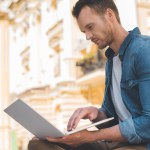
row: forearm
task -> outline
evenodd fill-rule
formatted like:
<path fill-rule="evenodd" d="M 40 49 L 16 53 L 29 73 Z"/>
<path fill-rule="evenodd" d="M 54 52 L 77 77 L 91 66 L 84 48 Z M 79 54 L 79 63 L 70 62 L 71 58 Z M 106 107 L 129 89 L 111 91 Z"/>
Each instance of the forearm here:
<path fill-rule="evenodd" d="M 102 129 L 94 132 L 93 137 L 94 137 L 94 141 L 103 140 L 110 141 L 114 141 L 123 142 L 127 141 L 122 135 L 121 133 L 118 125 L 115 125 L 115 126 L 108 128 Z"/>
<path fill-rule="evenodd" d="M 73 134 L 68 135 L 61 138 L 57 138 L 47 137 L 47 140 L 51 142 L 62 143 L 72 146 L 77 146 L 81 145 L 85 143 L 89 143 L 98 141 L 102 140 L 111 141 L 117 141 L 121 142 L 126 141 L 122 136 L 119 129 L 118 125 L 114 126 L 113 127 L 100 130 L 96 131 L 91 131 L 83 130 L 79 132 L 77 132 Z"/>

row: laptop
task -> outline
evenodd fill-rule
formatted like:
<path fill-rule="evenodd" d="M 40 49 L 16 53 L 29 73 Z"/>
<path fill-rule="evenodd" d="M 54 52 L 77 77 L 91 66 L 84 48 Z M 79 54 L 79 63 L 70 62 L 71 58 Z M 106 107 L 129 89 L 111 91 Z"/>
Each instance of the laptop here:
<path fill-rule="evenodd" d="M 111 118 L 105 119 L 101 121 L 93 123 L 86 125 L 83 126 L 75 129 L 71 131 L 65 132 L 65 133 L 61 131 L 51 123 L 44 118 L 27 104 L 24 101 L 20 99 L 17 100 L 7 107 L 4 111 L 6 113 L 20 124 L 25 128 L 31 133 L 35 136 L 40 139 L 45 139 L 49 136 L 55 138 L 59 137 L 63 137 L 63 136 L 75 133 L 98 125 L 109 121 L 114 119 L 113 117 Z"/>

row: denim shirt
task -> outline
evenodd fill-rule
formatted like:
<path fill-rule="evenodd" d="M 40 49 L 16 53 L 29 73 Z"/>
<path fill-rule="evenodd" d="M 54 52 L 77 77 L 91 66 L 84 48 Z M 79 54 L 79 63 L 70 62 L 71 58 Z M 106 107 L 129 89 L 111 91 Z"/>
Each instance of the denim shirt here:
<path fill-rule="evenodd" d="M 126 107 L 130 112 L 132 117 L 127 119 L 122 122 L 119 122 L 119 126 L 121 133 L 129 142 L 134 144 L 141 143 L 147 143 L 148 150 L 150 150 L 150 37 L 141 35 L 139 30 L 140 29 L 136 28 L 130 32 L 123 42 L 119 50 L 119 57 L 121 61 L 122 69 L 122 73 L 120 86 L 122 99 Z M 105 70 L 106 72 L 105 90 L 104 99 L 101 109 L 101 111 L 105 112 L 108 117 L 113 117 L 114 115 L 115 119 L 112 125 L 118 124 L 118 117 L 116 113 L 113 105 L 111 96 L 110 91 L 112 76 L 112 70 L 114 51 L 109 47 L 106 52 L 107 61 Z"/>

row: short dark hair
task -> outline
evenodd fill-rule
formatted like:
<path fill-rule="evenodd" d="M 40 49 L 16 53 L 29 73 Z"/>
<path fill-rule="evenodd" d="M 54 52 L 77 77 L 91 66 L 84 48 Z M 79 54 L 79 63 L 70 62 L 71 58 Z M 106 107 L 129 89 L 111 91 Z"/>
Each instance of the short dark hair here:
<path fill-rule="evenodd" d="M 107 8 L 110 8 L 114 12 L 117 19 L 120 24 L 120 19 L 119 15 L 118 10 L 113 0 L 78 0 L 74 7 L 73 8 L 72 13 L 75 18 L 78 18 L 81 10 L 83 7 L 87 6 L 93 9 L 98 13 L 100 14 L 104 14 Z"/>

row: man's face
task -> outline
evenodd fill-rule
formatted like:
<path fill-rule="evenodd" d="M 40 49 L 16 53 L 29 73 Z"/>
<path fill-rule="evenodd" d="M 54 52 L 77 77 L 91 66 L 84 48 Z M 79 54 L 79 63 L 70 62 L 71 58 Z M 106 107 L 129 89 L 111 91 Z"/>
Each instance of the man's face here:
<path fill-rule="evenodd" d="M 110 46 L 113 40 L 113 36 L 112 32 L 111 23 L 108 19 L 107 14 L 101 15 L 98 14 L 95 10 L 88 7 L 88 6 L 84 6 L 86 7 L 83 7 L 80 13 L 78 19 L 77 17 L 77 22 L 81 31 L 81 32 L 85 33 L 87 41 L 88 40 L 90 40 L 96 44 L 97 44 L 100 49 L 102 49 L 106 47 L 106 46 Z"/>

